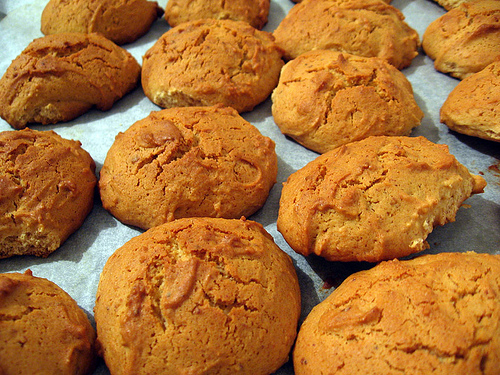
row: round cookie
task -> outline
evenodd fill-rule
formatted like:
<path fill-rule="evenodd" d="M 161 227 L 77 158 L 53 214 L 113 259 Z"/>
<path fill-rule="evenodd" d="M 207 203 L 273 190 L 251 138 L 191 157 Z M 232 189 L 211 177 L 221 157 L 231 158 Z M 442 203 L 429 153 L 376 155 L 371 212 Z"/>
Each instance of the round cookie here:
<path fill-rule="evenodd" d="M 293 59 L 308 51 L 319 49 L 326 49 L 353 54 L 358 56 L 382 58 L 399 69 L 409 66 L 413 58 L 417 56 L 420 43 L 418 33 L 405 23 L 403 14 L 397 9 L 381 0 L 304 0 L 292 8 L 273 33 L 277 44 L 285 50 L 285 59 Z"/>
<path fill-rule="evenodd" d="M 107 155 L 100 173 L 99 186 L 103 207 L 124 223 L 145 229 L 183 217 L 203 216 L 231 218 L 249 217 L 264 204 L 277 177 L 277 158 L 274 141 L 260 133 L 258 129 L 242 118 L 233 108 L 218 105 L 211 107 L 182 107 L 153 112 L 146 118 L 137 122 L 124 132 L 117 136 Z"/>
<path fill-rule="evenodd" d="M 0 259 L 16 255 L 32 255 L 45 257 L 54 251 L 75 231 L 80 227 L 93 206 L 94 189 L 96 184 L 95 163 L 89 154 L 81 148 L 80 142 L 64 139 L 52 131 L 39 131 L 26 129 L 18 131 L 5 131 L 0 133 L 0 213 Z"/>
<path fill-rule="evenodd" d="M 500 56 L 500 2 L 495 0 L 477 0 L 463 3 L 432 22 L 426 29 L 422 41 L 422 46 L 425 52 L 434 62 L 435 69 L 459 79 L 463 79 L 481 70 Z"/>
<path fill-rule="evenodd" d="M 493 141 L 500 142 L 500 109 L 498 105 L 500 98 L 500 59 L 488 65 L 485 69 L 470 76 L 459 82 L 457 86 L 451 91 L 440 110 L 440 114 L 441 122 L 445 123 L 449 128 L 460 133 Z"/>
<path fill-rule="evenodd" d="M 314 307 L 301 326 L 293 355 L 295 375 L 324 374 L 451 374 L 498 374 L 500 363 L 500 261 L 499 255 L 468 253 L 442 253 L 435 255 L 428 255 L 405 261 L 395 260 L 384 262 L 368 270 L 355 273 L 349 277 L 321 303 Z"/>
<path fill-rule="evenodd" d="M 242 21 L 206 19 L 186 22 L 167 31 L 146 53 L 143 60 L 142 83 L 145 94 L 153 102 L 163 108 L 191 106 L 210 106 L 220 103 L 234 108 L 239 112 L 249 111 L 268 97 L 277 84 L 281 68 L 284 63 L 282 59 L 282 50 L 275 44 L 271 34 L 257 29 Z"/>
<path fill-rule="evenodd" d="M 54 283 L 44 278 L 36 277 L 29 270 L 24 273 L 8 273 L 0 274 L 0 341 L 0 374 L 30 375 L 35 374 L 64 374 L 85 375 L 90 373 L 94 368 L 95 356 L 95 342 L 96 334 L 86 314 L 69 295 Z"/>
<path fill-rule="evenodd" d="M 174 27 L 184 22 L 208 18 L 221 19 L 229 19 L 237 21 L 243 21 L 248 23 L 255 28 L 260 29 L 267 23 L 270 6 L 270 0 L 234 0 L 226 2 L 222 2 L 217 0 L 168 0 L 165 10 L 165 17 L 170 26 Z"/>
<path fill-rule="evenodd" d="M 403 73 L 382 59 L 361 57 L 330 50 L 314 50 L 303 54 L 283 66 L 278 85 L 272 95 L 272 112 L 274 120 L 283 134 L 288 135 L 304 146 L 319 153 L 324 153 L 346 143 L 362 139 L 372 135 L 409 135 L 412 129 L 420 124 L 423 114 L 414 99 L 412 86 Z"/>
<path fill-rule="evenodd" d="M 313 253 L 332 261 L 365 261 L 374 262 L 406 256 L 429 248 L 426 239 L 435 226 L 454 221 L 457 212 L 464 201 L 472 195 L 483 192 L 486 182 L 481 176 L 474 176 L 450 154 L 446 145 L 435 144 L 422 137 L 372 136 L 357 142 L 353 142 L 321 155 L 301 169 L 290 175 L 283 186 L 277 222 L 277 227 L 287 242 L 296 252 L 306 255 Z"/>
<path fill-rule="evenodd" d="M 111 374 L 211 374 L 228 375 L 241 374 L 256 375 L 273 373 L 286 362 L 296 335 L 300 309 L 300 291 L 296 273 L 290 257 L 276 246 L 272 238 L 260 224 L 251 221 L 214 218 L 184 218 L 155 227 L 132 239 L 120 248 L 108 259 L 100 278 L 94 311 L 97 328 L 98 343 Z"/>
<path fill-rule="evenodd" d="M 46 35 L 61 33 L 75 32 L 88 33 L 100 33 L 117 44 L 123 44 L 133 42 L 148 32 L 154 21 L 163 15 L 163 10 L 156 2 L 144 0 L 49 0 L 42 13 L 41 20 L 41 32 Z"/>
<path fill-rule="evenodd" d="M 137 85 L 140 73 L 140 67 L 132 55 L 100 34 L 66 33 L 50 35 L 36 39 L 14 60 L 0 80 L 0 116 L 15 129 L 22 129 L 29 123 L 48 124 L 71 120 L 86 112 L 94 106 L 103 111 L 110 109 L 114 103 Z"/>

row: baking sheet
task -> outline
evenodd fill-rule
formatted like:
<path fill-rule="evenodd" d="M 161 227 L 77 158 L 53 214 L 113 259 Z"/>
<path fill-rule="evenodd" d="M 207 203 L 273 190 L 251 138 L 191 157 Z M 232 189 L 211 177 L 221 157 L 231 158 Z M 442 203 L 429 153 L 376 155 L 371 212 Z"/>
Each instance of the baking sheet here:
<path fill-rule="evenodd" d="M 439 109 L 449 93 L 459 81 L 434 70 L 432 61 L 421 50 L 410 66 L 402 71 L 412 83 L 417 102 L 425 114 L 422 124 L 412 132 L 412 136 L 424 136 L 433 142 L 448 145 L 451 153 L 473 173 L 482 175 L 488 183 L 484 193 L 473 197 L 466 201 L 468 207 L 460 209 L 455 222 L 435 229 L 428 238 L 431 248 L 423 253 L 479 251 L 500 254 L 500 144 L 455 133 L 439 122 Z M 96 197 L 95 206 L 81 228 L 66 241 L 61 248 L 45 259 L 28 256 L 0 259 L 0 272 L 23 272 L 29 268 L 35 276 L 44 277 L 56 283 L 73 297 L 94 323 L 92 312 L 100 273 L 108 257 L 124 243 L 143 231 L 122 224 L 104 210 Z M 241 115 L 275 142 L 279 161 L 278 181 L 263 208 L 248 219 L 259 221 L 274 238 L 277 245 L 292 257 L 298 273 L 302 295 L 302 321 L 314 305 L 320 302 L 349 274 L 373 266 L 367 263 L 347 263 L 327 262 L 316 256 L 304 257 L 293 252 L 276 228 L 276 221 L 282 182 L 292 173 L 319 156 L 282 135 L 272 119 L 270 98 L 253 111 Z M 160 109 L 144 96 L 142 88 L 137 89 L 116 103 L 109 112 L 94 110 L 68 123 L 45 126 L 29 126 L 38 130 L 53 130 L 65 138 L 79 140 L 95 160 L 98 173 L 117 133 L 124 131 L 135 122 Z M 0 4 L 0 71 L 2 75 L 15 57 L 35 38 L 43 36 L 40 30 L 40 17 L 47 0 L 3 0 Z M 422 36 L 428 24 L 446 12 L 431 0 L 393 0 L 392 5 L 401 10 L 406 18 L 406 22 Z M 149 33 L 134 43 L 123 46 L 142 64 L 142 56 L 169 27 L 162 18 L 155 23 Z M 272 0 L 269 21 L 264 30 L 272 32 L 294 4 L 289 0 Z M 279 370 L 277 374 L 294 374 L 290 361 Z M 102 360 L 94 374 L 109 374 Z M 13 130 L 6 122 L 0 119 L 0 131 Z M 167 0 L 160 0 L 159 4 L 164 7 Z"/>

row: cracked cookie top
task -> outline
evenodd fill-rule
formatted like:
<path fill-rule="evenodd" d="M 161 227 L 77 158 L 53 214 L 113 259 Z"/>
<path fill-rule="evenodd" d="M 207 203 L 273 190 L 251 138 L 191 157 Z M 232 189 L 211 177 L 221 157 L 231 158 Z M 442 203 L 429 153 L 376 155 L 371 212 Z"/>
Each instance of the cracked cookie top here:
<path fill-rule="evenodd" d="M 208 106 L 220 103 L 234 108 L 239 112 L 249 111 L 267 98 L 277 84 L 280 70 L 284 63 L 282 59 L 282 50 L 274 43 L 274 39 L 270 33 L 256 29 L 244 21 L 204 19 L 183 23 L 167 31 L 146 53 L 143 58 L 142 83 L 145 94 L 153 102 L 163 108 L 190 106 Z"/>
<path fill-rule="evenodd" d="M 28 375 L 33 374 L 63 374 L 85 375 L 90 373 L 93 369 L 96 357 L 95 348 L 95 342 L 96 334 L 86 314 L 69 295 L 54 283 L 44 278 L 34 277 L 29 269 L 24 273 L 8 273 L 0 274 L 0 339 L 0 373 Z"/>
<path fill-rule="evenodd" d="M 418 53 L 420 42 L 417 32 L 405 22 L 403 14 L 396 8 L 381 0 L 304 0 L 292 8 L 273 33 L 277 44 L 285 50 L 284 58 L 288 60 L 293 59 L 308 51 L 319 49 L 326 49 L 349 53 L 360 56 L 382 58 L 399 69 L 409 66 Z"/>
<path fill-rule="evenodd" d="M 155 227 L 132 239 L 116 251 L 108 260 L 101 275 L 94 309 L 99 347 L 112 374 L 131 374 L 180 373 L 233 375 L 237 374 L 260 375 L 273 373 L 286 361 L 295 338 L 300 311 L 300 291 L 296 273 L 290 257 L 277 246 L 261 225 L 253 221 L 213 218 L 184 218 Z"/>
<path fill-rule="evenodd" d="M 168 0 L 165 10 L 165 18 L 172 28 L 182 23 L 195 20 L 211 18 L 216 19 L 228 19 L 246 22 L 257 29 L 261 29 L 267 23 L 270 6 L 270 0 L 234 0 L 230 1 L 208 0 Z"/>
<path fill-rule="evenodd" d="M 282 70 L 278 84 L 272 95 L 272 113 L 275 122 L 283 133 L 293 138 L 302 145 L 320 153 L 326 152 L 346 143 L 362 139 L 372 135 L 409 135 L 412 129 L 420 124 L 423 114 L 414 98 L 412 86 L 403 73 L 382 59 L 361 57 L 329 50 L 315 50 L 303 54 L 285 65 Z"/>
<path fill-rule="evenodd" d="M 100 173 L 99 187 L 103 206 L 122 222 L 145 229 L 183 217 L 205 216 L 212 217 L 237 218 L 251 215 L 264 204 L 277 177 L 277 159 L 274 142 L 261 134 L 257 128 L 242 118 L 233 108 L 218 105 L 211 107 L 182 107 L 153 112 L 146 118 L 137 122 L 124 132 L 117 136 L 107 155 Z"/>
<path fill-rule="evenodd" d="M 63 33 L 51 35 L 36 39 L 14 60 L 0 80 L 0 116 L 16 129 L 22 129 L 29 123 L 50 124 L 74 119 L 94 107 L 103 111 L 109 110 L 113 104 L 136 86 L 140 73 L 140 66 L 129 52 L 97 33 L 88 34 L 80 33 Z"/>
<path fill-rule="evenodd" d="M 42 13 L 41 20 L 41 31 L 46 35 L 71 32 L 92 33 L 99 33 L 118 44 L 130 43 L 147 33 L 154 21 L 163 15 L 163 10 L 156 1 L 138 0 L 49 0 Z"/>
<path fill-rule="evenodd" d="M 26 128 L 18 131 L 5 131 L 0 134 L 0 258 L 26 254 L 45 257 L 54 251 L 75 231 L 80 227 L 93 206 L 94 189 L 96 185 L 95 164 L 90 155 L 82 148 L 79 141 L 67 140 L 52 131 L 37 131 Z"/>
<path fill-rule="evenodd" d="M 300 329 L 293 355 L 295 374 L 357 374 L 366 373 L 391 374 L 497 374 L 500 362 L 500 255 L 456 252 L 422 256 L 408 261 L 393 260 L 382 263 L 369 270 L 358 272 L 350 276 L 308 315 Z"/>
<path fill-rule="evenodd" d="M 500 57 L 500 2 L 493 0 L 478 0 L 462 3 L 434 21 L 426 28 L 422 40 L 422 46 L 425 52 L 434 62 L 435 69 L 459 79 L 463 79 L 481 70 Z"/>
<path fill-rule="evenodd" d="M 473 175 L 450 154 L 446 145 L 435 144 L 422 137 L 374 136 L 347 144 L 321 155 L 301 169 L 289 176 L 282 189 L 277 225 L 284 238 L 296 252 L 306 255 L 313 253 L 332 261 L 367 261 L 374 262 L 406 256 L 428 248 L 426 238 L 436 225 L 442 225 L 455 220 L 455 216 L 462 203 L 473 194 L 482 193 L 486 183 L 482 177 Z"/>

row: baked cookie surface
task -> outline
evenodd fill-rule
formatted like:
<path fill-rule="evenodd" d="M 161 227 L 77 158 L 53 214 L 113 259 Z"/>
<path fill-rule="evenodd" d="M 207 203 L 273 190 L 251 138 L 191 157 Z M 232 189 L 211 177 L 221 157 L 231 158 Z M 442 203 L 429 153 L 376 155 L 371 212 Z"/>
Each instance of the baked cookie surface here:
<path fill-rule="evenodd" d="M 500 60 L 497 60 L 482 70 L 464 79 L 451 91 L 440 110 L 440 116 L 441 122 L 445 123 L 449 128 L 460 133 L 485 139 L 500 142 L 500 108 L 498 104 L 500 100 Z"/>
<path fill-rule="evenodd" d="M 372 135 L 409 135 L 412 129 L 420 124 L 423 113 L 415 101 L 412 86 L 403 73 L 382 59 L 376 58 L 367 58 L 329 50 L 315 50 L 303 54 L 283 66 L 278 85 L 272 95 L 272 112 L 274 120 L 282 132 L 313 151 L 324 153 L 346 143 L 362 139 Z"/>
<path fill-rule="evenodd" d="M 442 253 L 435 255 L 426 255 L 407 261 L 392 260 L 380 264 L 369 270 L 355 273 L 349 277 L 308 315 L 300 329 L 293 355 L 295 375 L 317 374 L 360 374 L 364 373 L 383 374 L 497 374 L 500 366 L 500 329 L 498 323 L 500 319 L 500 260 L 498 255 L 469 253 Z"/>
<path fill-rule="evenodd" d="M 304 0 L 298 4 L 294 5 L 273 33 L 277 44 L 285 50 L 284 58 L 288 60 L 293 59 L 305 52 L 318 49 L 328 49 L 360 56 L 382 58 L 399 69 L 409 66 L 413 58 L 417 56 L 420 43 L 418 33 L 405 22 L 403 14 L 394 7 L 381 0 Z"/>
<path fill-rule="evenodd" d="M 289 244 L 296 252 L 306 255 L 313 253 L 332 261 L 365 261 L 374 262 L 406 256 L 426 249 L 428 245 L 425 240 L 434 227 L 454 220 L 461 203 L 474 194 L 483 192 L 486 182 L 481 176 L 474 176 L 450 154 L 446 145 L 435 144 L 422 137 L 376 136 L 353 142 L 321 155 L 301 169 L 290 175 L 283 186 L 277 222 L 278 229 Z"/>
<path fill-rule="evenodd" d="M 14 128 L 21 129 L 32 123 L 48 124 L 71 120 L 86 112 L 94 106 L 101 111 L 109 110 L 114 102 L 136 87 L 140 73 L 140 66 L 131 54 L 99 34 L 65 33 L 45 36 L 34 40 L 26 48 L 10 65 L 0 81 L 0 116 Z"/>
<path fill-rule="evenodd" d="M 475 0 L 477 1 L 464 2 L 429 24 L 423 35 L 422 46 L 425 52 L 434 62 L 435 69 L 459 79 L 463 79 L 470 75 L 479 71 L 495 60 L 500 57 L 500 2 L 493 0 Z"/>
<path fill-rule="evenodd" d="M 154 21 L 163 15 L 163 10 L 156 2 L 144 0 L 49 0 L 42 13 L 41 20 L 41 32 L 46 35 L 61 33 L 75 32 L 88 33 L 99 33 L 118 44 L 131 43 L 147 33 Z"/>
<path fill-rule="evenodd" d="M 135 123 L 127 130 L 117 136 L 107 155 L 100 173 L 99 188 L 103 207 L 124 223 L 145 229 L 183 217 L 203 216 L 231 218 L 248 217 L 264 204 L 277 177 L 277 159 L 274 142 L 260 133 L 258 129 L 242 118 L 234 109 L 218 105 L 213 107 L 182 107 L 153 112 L 146 118 Z"/>
<path fill-rule="evenodd" d="M 168 0 L 165 10 L 165 17 L 170 26 L 174 27 L 184 22 L 208 18 L 221 19 L 229 19 L 237 21 L 243 21 L 248 23 L 255 28 L 260 29 L 267 23 L 270 6 L 270 0 L 235 0 L 231 1 L 207 0 Z"/>
<path fill-rule="evenodd" d="M 86 314 L 69 295 L 54 283 L 44 278 L 36 277 L 29 270 L 24 273 L 6 273 L 0 274 L 0 359 L 0 373 L 25 375 L 40 374 L 66 374 L 85 375 L 90 373 L 93 369 L 96 355 L 95 350 L 95 342 L 96 334 Z"/>
<path fill-rule="evenodd" d="M 26 129 L 18 131 L 5 131 L 0 133 L 0 213 L 0 259 L 16 255 L 33 255 L 45 257 L 54 251 L 75 231 L 80 227 L 93 206 L 94 189 L 96 184 L 95 163 L 89 154 L 81 148 L 80 142 L 64 139 L 52 131 L 39 131 Z"/>
<path fill-rule="evenodd" d="M 434 1 L 446 10 L 450 10 L 457 7 L 461 4 L 470 0 L 432 0 Z"/>
<path fill-rule="evenodd" d="M 190 106 L 210 106 L 220 103 L 234 108 L 239 112 L 249 111 L 268 97 L 277 84 L 281 68 L 284 63 L 282 59 L 282 50 L 275 44 L 271 34 L 254 28 L 242 21 L 206 19 L 184 23 L 169 30 L 147 51 L 143 59 L 142 84 L 146 96 L 154 103 L 163 108 Z"/>
<path fill-rule="evenodd" d="M 300 291 L 296 273 L 290 257 L 276 246 L 272 238 L 260 224 L 251 221 L 207 218 L 190 218 L 177 220 L 151 229 L 127 242 L 108 259 L 100 278 L 94 312 L 97 328 L 98 344 L 112 374 L 192 373 L 197 374 L 241 374 L 256 375 L 273 373 L 286 361 L 295 338 L 300 311 Z"/>

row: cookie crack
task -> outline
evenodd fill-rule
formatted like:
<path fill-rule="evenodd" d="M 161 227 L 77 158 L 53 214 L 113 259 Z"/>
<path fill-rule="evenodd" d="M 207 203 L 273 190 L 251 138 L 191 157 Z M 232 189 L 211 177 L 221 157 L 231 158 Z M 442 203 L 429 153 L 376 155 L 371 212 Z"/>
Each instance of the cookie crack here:
<path fill-rule="evenodd" d="M 16 314 L 12 314 L 4 313 L 0 314 L 0 321 L 4 322 L 9 321 L 14 321 L 21 320 L 36 310 L 40 310 L 40 308 L 38 308 L 31 306 L 26 306 L 24 310 L 23 311 Z"/>
<path fill-rule="evenodd" d="M 187 142 L 183 137 L 175 147 L 171 147 L 172 143 L 170 141 L 156 147 L 147 155 L 138 157 L 139 160 L 135 163 L 133 163 L 134 169 L 133 173 L 136 174 L 142 169 L 152 164 L 156 164 L 156 179 L 162 174 L 168 165 L 184 158 L 188 153 L 196 148 L 199 141 L 194 136 L 194 142 Z M 140 185 L 141 181 L 139 179 L 136 184 Z M 136 153 L 140 153 L 140 149 L 136 149 Z"/>

